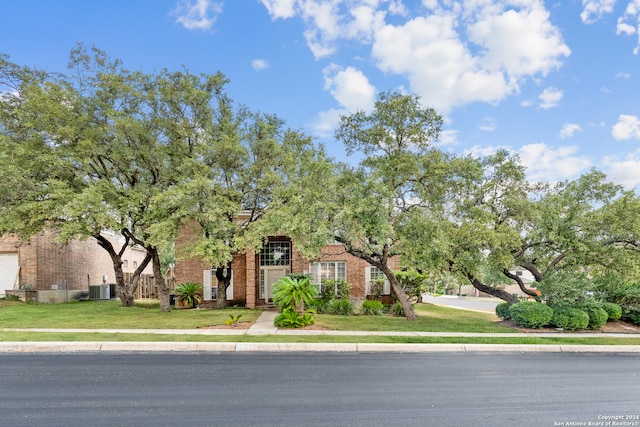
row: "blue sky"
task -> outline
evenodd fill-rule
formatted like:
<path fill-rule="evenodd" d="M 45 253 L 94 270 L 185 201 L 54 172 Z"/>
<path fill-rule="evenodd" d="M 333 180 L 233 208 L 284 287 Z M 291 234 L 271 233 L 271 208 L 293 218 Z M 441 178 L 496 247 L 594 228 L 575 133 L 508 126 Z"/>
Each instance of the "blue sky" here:
<path fill-rule="evenodd" d="M 520 155 L 531 180 L 552 182 L 576 177 L 594 167 L 629 189 L 640 186 L 640 80 L 639 45 L 640 0 L 572 0 L 554 1 L 520 0 L 125 0 L 94 1 L 78 0 L 0 0 L 0 53 L 8 54 L 13 62 L 54 71 L 65 71 L 69 52 L 78 41 L 105 50 L 109 55 L 122 59 L 128 68 L 149 71 L 185 67 L 195 73 L 223 72 L 231 81 L 227 89 L 234 100 L 256 110 L 279 115 L 292 128 L 302 129 L 324 144 L 330 154 L 340 160 L 350 161 L 332 135 L 339 115 L 371 108 L 378 91 L 397 90 L 419 94 L 424 105 L 436 108 L 445 118 L 444 132 L 437 146 L 446 151 L 484 155 L 503 147 Z"/>

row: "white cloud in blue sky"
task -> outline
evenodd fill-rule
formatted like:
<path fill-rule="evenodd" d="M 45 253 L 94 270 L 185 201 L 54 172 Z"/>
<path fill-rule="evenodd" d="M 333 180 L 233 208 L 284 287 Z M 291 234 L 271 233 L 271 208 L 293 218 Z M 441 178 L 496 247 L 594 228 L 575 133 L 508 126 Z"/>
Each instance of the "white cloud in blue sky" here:
<path fill-rule="evenodd" d="M 438 146 L 455 153 L 489 153 L 501 146 L 519 154 L 528 167 L 530 178 L 555 180 L 572 179 L 594 165 L 627 185 L 640 182 L 640 88 L 638 69 L 640 0 L 582 0 L 578 1 L 500 0 L 169 0 L 83 2 L 80 8 L 75 0 L 45 1 L 4 2 L 3 13 L 13 18 L 0 25 L 1 49 L 19 63 L 64 72 L 68 52 L 77 41 L 95 45 L 134 69 L 188 68 L 196 72 L 211 73 L 221 70 L 229 79 L 231 97 L 250 108 L 279 115 L 292 127 L 304 130 L 326 145 L 331 155 L 346 160 L 343 146 L 332 138 L 340 115 L 371 108 L 378 92 L 391 90 L 417 94 L 425 106 L 434 107 L 446 119 Z"/>
<path fill-rule="evenodd" d="M 252 60 L 251 64 L 254 70 L 259 71 L 269 68 L 269 62 L 263 59 L 255 59 L 253 60 Z"/>
<path fill-rule="evenodd" d="M 223 10 L 223 4 L 209 0 L 179 0 L 173 12 L 176 17 L 176 22 L 190 30 L 210 30 L 213 26 L 218 16 Z"/>

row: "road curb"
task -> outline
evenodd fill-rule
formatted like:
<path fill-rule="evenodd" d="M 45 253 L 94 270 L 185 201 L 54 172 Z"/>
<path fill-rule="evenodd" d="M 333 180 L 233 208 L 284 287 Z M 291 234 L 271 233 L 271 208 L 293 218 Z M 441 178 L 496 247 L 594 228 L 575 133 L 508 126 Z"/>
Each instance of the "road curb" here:
<path fill-rule="evenodd" d="M 206 342 L 0 342 L 0 353 L 73 353 L 84 352 L 88 353 L 105 352 L 227 352 L 317 352 L 418 353 L 449 352 L 465 353 L 486 352 L 588 353 L 640 353 L 640 345 L 601 346 L 595 345 L 538 345 L 516 344 L 401 344 L 353 343 L 290 343 Z"/>

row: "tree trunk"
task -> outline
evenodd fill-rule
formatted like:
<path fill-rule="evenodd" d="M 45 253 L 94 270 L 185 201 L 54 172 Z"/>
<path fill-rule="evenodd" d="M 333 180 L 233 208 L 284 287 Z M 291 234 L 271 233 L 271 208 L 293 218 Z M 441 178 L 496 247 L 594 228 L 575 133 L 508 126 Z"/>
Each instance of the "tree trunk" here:
<path fill-rule="evenodd" d="M 507 302 L 512 305 L 518 302 L 518 298 L 512 294 L 505 291 L 496 289 L 481 282 L 476 278 L 471 276 L 467 276 L 469 280 L 474 287 L 480 291 L 491 295 L 501 299 Z"/>
<path fill-rule="evenodd" d="M 112 261 L 114 269 L 114 273 L 116 284 L 116 294 L 121 301 L 122 307 L 133 307 L 134 305 L 133 293 L 130 292 L 126 285 L 124 274 L 122 267 L 123 262 L 120 253 L 116 253 L 115 249 L 109 240 L 103 236 L 98 234 L 93 236 L 101 247 L 107 251 Z"/>
<path fill-rule="evenodd" d="M 224 273 L 225 267 L 216 267 L 216 277 L 218 281 L 218 289 L 216 305 L 217 308 L 220 309 L 227 307 L 227 303 L 226 292 L 230 285 L 232 273 L 231 272 L 231 262 L 229 262 L 226 267 L 227 273 L 225 277 Z"/>
<path fill-rule="evenodd" d="M 157 249 L 154 247 L 147 247 L 147 253 L 151 254 L 155 283 L 158 289 L 159 295 L 160 304 L 160 308 L 162 312 L 170 312 L 170 290 L 162 272 L 159 255 Z"/>
<path fill-rule="evenodd" d="M 503 272 L 504 275 L 513 280 L 518 284 L 520 289 L 526 294 L 535 298 L 539 298 L 538 294 L 534 291 L 530 289 L 528 289 L 520 277 L 509 272 L 508 270 L 504 269 Z"/>
<path fill-rule="evenodd" d="M 415 313 L 408 297 L 404 289 L 400 284 L 392 270 L 385 264 L 380 263 L 379 265 L 376 265 L 385 275 L 389 281 L 391 288 L 395 294 L 402 306 L 404 311 L 405 316 L 407 320 L 415 320 L 416 318 Z"/>

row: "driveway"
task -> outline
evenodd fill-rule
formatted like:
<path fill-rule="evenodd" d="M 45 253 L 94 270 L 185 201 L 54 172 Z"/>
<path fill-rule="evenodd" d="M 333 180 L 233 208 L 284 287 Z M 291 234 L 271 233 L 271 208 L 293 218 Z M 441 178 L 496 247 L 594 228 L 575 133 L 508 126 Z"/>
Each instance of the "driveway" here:
<path fill-rule="evenodd" d="M 460 309 L 495 313 L 495 306 L 504 301 L 496 298 L 473 297 L 444 296 L 435 296 L 428 294 L 423 294 L 423 302 L 443 306 Z"/>

